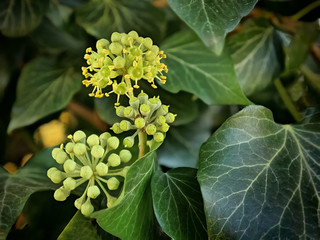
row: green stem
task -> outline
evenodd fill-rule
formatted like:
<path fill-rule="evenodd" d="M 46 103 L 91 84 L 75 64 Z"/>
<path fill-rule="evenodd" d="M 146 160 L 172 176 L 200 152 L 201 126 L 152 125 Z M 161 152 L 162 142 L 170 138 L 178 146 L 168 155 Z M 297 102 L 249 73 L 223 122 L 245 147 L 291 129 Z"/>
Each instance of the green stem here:
<path fill-rule="evenodd" d="M 275 85 L 286 107 L 297 122 L 301 121 L 302 120 L 302 116 L 301 115 L 296 108 L 286 90 L 282 84 L 279 78 L 277 78 L 274 82 Z"/>
<path fill-rule="evenodd" d="M 294 15 L 290 17 L 293 18 L 291 19 L 298 20 L 307 14 L 311 11 L 319 6 L 320 6 L 320 0 L 316 1 L 307 6 Z"/>
<path fill-rule="evenodd" d="M 146 153 L 147 149 L 147 133 L 145 132 L 140 131 L 138 134 L 138 138 L 139 142 L 138 147 L 139 145 L 139 158 L 143 157 Z"/>

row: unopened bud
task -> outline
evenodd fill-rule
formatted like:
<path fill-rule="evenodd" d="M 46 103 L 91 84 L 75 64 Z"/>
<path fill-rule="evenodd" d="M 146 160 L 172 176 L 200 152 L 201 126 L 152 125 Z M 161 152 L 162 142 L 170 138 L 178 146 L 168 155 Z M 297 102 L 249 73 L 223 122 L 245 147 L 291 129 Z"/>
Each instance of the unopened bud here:
<path fill-rule="evenodd" d="M 132 155 L 130 151 L 125 149 L 121 150 L 119 154 L 121 161 L 125 163 L 130 161 L 132 157 Z"/>
<path fill-rule="evenodd" d="M 167 105 L 161 105 L 159 109 L 157 111 L 157 115 L 166 115 L 169 111 L 169 106 Z"/>
<path fill-rule="evenodd" d="M 158 132 L 156 133 L 155 133 L 153 137 L 155 141 L 159 143 L 163 142 L 164 138 L 164 134 L 159 132 Z"/>
<path fill-rule="evenodd" d="M 69 153 L 73 153 L 73 149 L 75 145 L 73 142 L 68 142 L 65 147 L 66 152 Z"/>
<path fill-rule="evenodd" d="M 123 173 L 123 177 L 126 177 L 127 173 L 130 168 L 130 166 L 125 166 L 127 167 L 124 167 L 122 171 Z"/>
<path fill-rule="evenodd" d="M 92 147 L 91 154 L 94 158 L 102 158 L 104 154 L 105 151 L 102 146 L 98 145 L 96 145 Z"/>
<path fill-rule="evenodd" d="M 126 118 L 130 118 L 134 117 L 134 111 L 132 107 L 130 106 L 129 106 L 125 108 L 124 111 L 124 115 Z"/>
<path fill-rule="evenodd" d="M 88 198 L 86 202 L 83 204 L 82 204 L 81 208 L 81 212 L 83 215 L 88 217 L 94 210 L 94 208 L 91 203 L 90 200 L 90 198 Z"/>
<path fill-rule="evenodd" d="M 99 137 L 95 134 L 90 135 L 87 139 L 87 142 L 90 147 L 91 147 L 95 145 L 99 145 Z"/>
<path fill-rule="evenodd" d="M 76 166 L 76 162 L 70 159 L 66 160 L 63 166 L 65 172 L 67 173 L 71 173 L 75 170 Z"/>
<path fill-rule="evenodd" d="M 111 134 L 109 132 L 106 132 L 102 133 L 99 137 L 100 141 L 100 145 L 104 148 L 107 144 L 107 140 L 111 137 Z"/>
<path fill-rule="evenodd" d="M 96 167 L 96 171 L 99 176 L 106 176 L 108 173 L 108 168 L 107 164 L 100 162 Z"/>
<path fill-rule="evenodd" d="M 55 200 L 59 201 L 63 201 L 67 199 L 66 198 L 70 195 L 70 191 L 65 189 L 66 188 L 61 187 L 54 192 L 54 196 Z"/>
<path fill-rule="evenodd" d="M 93 172 L 90 166 L 83 166 L 82 168 L 81 166 L 80 172 L 80 176 L 85 179 L 87 179 L 87 180 L 91 178 L 93 174 Z"/>
<path fill-rule="evenodd" d="M 88 188 L 87 195 L 88 197 L 93 199 L 97 198 L 100 194 L 100 190 L 97 186 L 93 185 L 95 186 L 91 186 Z"/>
<path fill-rule="evenodd" d="M 145 120 L 142 118 L 136 118 L 134 124 L 135 122 L 135 126 L 139 129 L 143 128 L 145 125 Z"/>
<path fill-rule="evenodd" d="M 76 199 L 74 203 L 74 206 L 78 209 L 80 210 L 82 205 L 84 202 L 84 201 L 83 197 L 79 197 L 81 198 Z"/>
<path fill-rule="evenodd" d="M 169 113 L 165 116 L 167 123 L 171 123 L 175 121 L 176 114 L 170 113 Z"/>
<path fill-rule="evenodd" d="M 117 56 L 113 61 L 113 63 L 115 67 L 115 68 L 119 69 L 124 67 L 126 62 L 124 58 L 121 56 Z"/>
<path fill-rule="evenodd" d="M 108 140 L 107 144 L 110 149 L 110 150 L 114 150 L 118 148 L 119 144 L 120 143 L 118 138 L 114 136 L 112 138 L 111 136 Z"/>
<path fill-rule="evenodd" d="M 129 137 L 124 138 L 123 143 L 123 144 L 125 148 L 129 148 L 133 147 L 134 143 L 134 137 L 131 136 Z"/>
<path fill-rule="evenodd" d="M 146 128 L 146 133 L 149 135 L 154 135 L 156 133 L 157 129 L 155 125 L 153 124 L 149 124 Z"/>
<path fill-rule="evenodd" d="M 116 190 L 119 186 L 120 183 L 118 179 L 114 177 L 111 177 L 111 178 L 107 180 L 107 185 L 110 190 Z"/>
<path fill-rule="evenodd" d="M 52 154 L 51 152 L 53 159 L 55 159 L 56 161 L 57 154 L 61 152 L 62 151 L 64 151 L 60 148 L 55 148 L 52 150 Z"/>
<path fill-rule="evenodd" d="M 115 107 L 116 111 L 116 115 L 120 117 L 124 117 L 124 107 L 122 106 L 117 106 L 119 107 Z"/>
<path fill-rule="evenodd" d="M 115 167 L 119 166 L 121 163 L 121 161 L 120 156 L 114 153 L 112 153 L 108 158 L 108 164 L 110 164 L 110 166 Z"/>
<path fill-rule="evenodd" d="M 85 144 L 83 143 L 76 143 L 73 150 L 74 152 L 77 156 L 81 156 L 85 155 L 85 154 L 87 150 L 87 148 Z"/>
<path fill-rule="evenodd" d="M 76 142 L 84 142 L 86 137 L 86 135 L 83 131 L 80 130 L 76 131 L 73 135 L 73 140 Z"/>
<path fill-rule="evenodd" d="M 165 133 L 169 130 L 170 126 L 166 123 L 165 123 L 160 127 L 161 129 L 161 131 Z"/>
<path fill-rule="evenodd" d="M 76 187 L 76 180 L 72 179 L 74 178 L 69 177 L 67 178 L 63 181 L 63 184 L 64 188 L 71 191 L 75 189 Z"/>
<path fill-rule="evenodd" d="M 119 123 L 114 123 L 112 127 L 109 129 L 113 130 L 114 133 L 119 134 L 123 132 L 123 130 L 121 130 L 120 125 Z"/>
<path fill-rule="evenodd" d="M 53 183 L 59 183 L 64 179 L 65 179 L 66 176 L 65 173 L 62 172 L 56 169 L 54 172 L 54 170 L 50 170 L 49 168 L 50 172 L 47 172 L 48 177 L 50 178 Z"/>

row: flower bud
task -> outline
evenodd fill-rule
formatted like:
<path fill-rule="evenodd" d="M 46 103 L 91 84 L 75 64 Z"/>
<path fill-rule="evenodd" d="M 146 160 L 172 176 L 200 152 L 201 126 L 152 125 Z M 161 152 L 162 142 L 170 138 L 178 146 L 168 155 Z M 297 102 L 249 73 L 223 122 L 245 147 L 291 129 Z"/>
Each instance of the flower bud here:
<path fill-rule="evenodd" d="M 51 168 L 47 170 L 47 176 L 51 179 L 52 174 L 57 171 L 60 171 L 55 167 L 51 167 Z"/>
<path fill-rule="evenodd" d="M 130 168 L 130 166 L 125 166 L 127 167 L 124 167 L 122 171 L 123 173 L 123 177 L 126 177 L 127 173 Z"/>
<path fill-rule="evenodd" d="M 108 173 L 108 168 L 107 164 L 100 162 L 96 167 L 96 171 L 99 176 L 106 176 Z"/>
<path fill-rule="evenodd" d="M 80 172 L 80 176 L 85 179 L 89 180 L 92 176 L 93 174 L 93 172 L 90 166 L 83 166 L 82 168 L 81 166 Z"/>
<path fill-rule="evenodd" d="M 119 144 L 120 143 L 118 138 L 113 136 L 114 137 L 110 137 L 107 142 L 107 144 L 110 149 L 110 150 L 114 150 L 118 148 Z"/>
<path fill-rule="evenodd" d="M 115 167 L 119 166 L 121 163 L 121 161 L 120 156 L 114 153 L 112 153 L 108 158 L 108 164 L 110 164 L 110 166 Z"/>
<path fill-rule="evenodd" d="M 57 163 L 62 164 L 69 158 L 66 152 L 62 151 L 61 151 L 57 153 L 56 158 L 57 159 L 55 159 Z"/>
<path fill-rule="evenodd" d="M 75 170 L 76 166 L 76 162 L 70 159 L 66 160 L 63 166 L 65 172 L 67 173 L 71 173 Z"/>
<path fill-rule="evenodd" d="M 102 158 L 105 152 L 105 150 L 100 145 L 96 145 L 92 147 L 91 154 L 94 158 Z"/>
<path fill-rule="evenodd" d="M 161 105 L 161 100 L 158 98 L 152 97 L 154 98 L 151 98 L 149 99 L 147 104 L 150 106 L 152 112 L 158 109 Z"/>
<path fill-rule="evenodd" d="M 85 198 L 81 197 L 77 199 L 76 199 L 74 203 L 74 205 L 76 208 L 80 210 L 83 203 L 84 203 L 84 199 Z"/>
<path fill-rule="evenodd" d="M 74 178 L 69 177 L 67 178 L 63 181 L 63 184 L 64 188 L 71 191 L 75 189 L 76 187 L 76 180 L 72 179 Z"/>
<path fill-rule="evenodd" d="M 122 51 L 123 48 L 121 44 L 117 42 L 112 42 L 109 46 L 109 48 L 111 52 L 112 53 L 116 55 L 120 55 Z"/>
<path fill-rule="evenodd" d="M 132 107 L 130 106 L 129 106 L 125 108 L 124 111 L 124 116 L 127 118 L 133 118 L 134 116 L 134 111 Z"/>
<path fill-rule="evenodd" d="M 114 204 L 117 199 L 118 198 L 112 197 L 113 198 L 109 197 L 107 200 L 107 207 L 109 208 L 114 205 Z"/>
<path fill-rule="evenodd" d="M 55 159 L 56 161 L 57 154 L 61 152 L 62 151 L 64 151 L 60 148 L 55 148 L 52 150 L 52 154 L 51 152 L 53 159 Z"/>
<path fill-rule="evenodd" d="M 107 180 L 107 185 L 110 190 L 116 190 L 119 186 L 120 183 L 118 179 L 114 177 L 111 177 L 111 178 Z"/>
<path fill-rule="evenodd" d="M 73 150 L 74 152 L 77 156 L 81 156 L 85 155 L 85 154 L 87 150 L 87 148 L 85 144 L 81 143 L 76 143 Z"/>
<path fill-rule="evenodd" d="M 148 99 L 148 95 L 142 91 L 141 92 L 138 96 L 138 101 L 139 99 L 140 104 L 144 104 L 147 103 Z"/>
<path fill-rule="evenodd" d="M 112 33 L 111 37 L 111 41 L 113 42 L 117 42 L 121 40 L 121 34 L 117 32 L 113 32 L 115 33 Z"/>
<path fill-rule="evenodd" d="M 121 150 L 119 154 L 121 161 L 122 162 L 127 163 L 125 162 L 129 162 L 131 160 L 132 156 L 131 152 L 128 150 L 125 149 Z"/>
<path fill-rule="evenodd" d="M 157 124 L 162 125 L 166 123 L 166 118 L 165 117 L 161 115 L 162 116 L 157 117 L 156 122 Z"/>
<path fill-rule="evenodd" d="M 150 112 L 150 106 L 146 104 L 142 104 L 141 106 L 140 104 L 140 111 L 143 116 L 147 116 Z"/>
<path fill-rule="evenodd" d="M 96 44 L 96 47 L 99 53 L 101 51 L 104 49 L 107 49 L 110 43 L 107 39 L 101 39 L 99 40 L 98 40 Z"/>
<path fill-rule="evenodd" d="M 117 106 L 119 107 L 115 107 L 116 111 L 116 115 L 120 117 L 124 117 L 124 109 L 126 109 L 122 106 Z"/>
<path fill-rule="evenodd" d="M 65 180 L 65 173 L 62 172 L 57 169 L 53 170 L 55 169 L 51 170 L 49 169 L 47 173 L 48 177 L 50 178 L 53 183 L 60 183 L 64 178 Z"/>
<path fill-rule="evenodd" d="M 134 137 L 131 136 L 129 137 L 124 138 L 123 143 L 123 144 L 125 148 L 129 148 L 133 147 L 134 143 Z"/>
<path fill-rule="evenodd" d="M 103 132 L 105 133 L 102 133 L 99 137 L 101 145 L 103 148 L 107 145 L 107 141 L 111 136 L 112 135 L 108 132 Z"/>
<path fill-rule="evenodd" d="M 156 114 L 159 115 L 166 115 L 169 111 L 169 106 L 167 105 L 161 105 L 159 109 L 158 109 Z"/>
<path fill-rule="evenodd" d="M 95 186 L 91 186 L 88 188 L 87 195 L 88 197 L 93 199 L 97 198 L 100 194 L 100 190 L 97 186 L 93 185 Z"/>
<path fill-rule="evenodd" d="M 83 131 L 79 130 L 77 131 L 73 134 L 73 140 L 76 142 L 82 142 L 84 143 L 86 136 L 86 135 Z"/>
<path fill-rule="evenodd" d="M 59 201 L 63 201 L 67 199 L 66 198 L 70 195 L 70 191 L 65 189 L 62 187 L 61 187 L 54 192 L 54 196 L 55 200 Z"/>
<path fill-rule="evenodd" d="M 87 142 L 90 147 L 93 147 L 95 145 L 99 145 L 99 137 L 95 134 L 90 135 L 87 139 Z"/>
<path fill-rule="evenodd" d="M 165 117 L 167 122 L 170 123 L 174 122 L 175 120 L 176 114 L 170 113 L 168 113 Z"/>
<path fill-rule="evenodd" d="M 164 138 L 164 134 L 160 132 L 156 132 L 158 133 L 155 133 L 153 137 L 155 141 L 159 143 L 163 142 Z"/>
<path fill-rule="evenodd" d="M 115 67 L 115 68 L 120 69 L 124 67 L 125 67 L 125 63 L 126 63 L 125 59 L 121 56 L 117 56 L 113 61 L 113 63 Z"/>
<path fill-rule="evenodd" d="M 94 210 L 94 208 L 91 203 L 90 200 L 90 199 L 89 197 L 85 203 L 81 205 L 81 212 L 83 215 L 88 217 Z"/>
<path fill-rule="evenodd" d="M 169 130 L 170 126 L 166 123 L 164 123 L 160 128 L 161 131 L 165 133 Z"/>
<path fill-rule="evenodd" d="M 109 129 L 113 130 L 114 133 L 119 134 L 123 132 L 124 131 L 120 128 L 120 124 L 118 123 L 114 123 L 112 127 Z"/>
<path fill-rule="evenodd" d="M 144 39 L 144 43 L 143 44 L 147 49 L 151 49 L 151 48 L 153 44 L 153 42 L 151 38 L 148 37 Z"/>
<path fill-rule="evenodd" d="M 154 135 L 156 133 L 157 129 L 155 125 L 153 124 L 148 124 L 148 126 L 146 128 L 146 133 L 149 135 Z"/>
<path fill-rule="evenodd" d="M 132 126 L 131 122 L 130 122 L 126 120 L 122 120 L 120 123 L 120 129 L 124 131 L 126 131 L 130 130 Z"/>
<path fill-rule="evenodd" d="M 129 99 L 129 103 L 131 107 L 135 110 L 138 110 L 140 102 L 139 104 L 139 102 L 138 98 L 134 97 L 132 97 Z"/>
<path fill-rule="evenodd" d="M 135 126 L 139 129 L 143 128 L 145 125 L 145 120 L 142 118 L 136 118 L 134 124 L 135 122 Z"/>
<path fill-rule="evenodd" d="M 130 37 L 135 40 L 139 38 L 138 33 L 135 31 L 133 30 L 129 32 L 128 35 Z"/>
<path fill-rule="evenodd" d="M 65 147 L 66 152 L 69 153 L 73 153 L 73 149 L 75 144 L 72 142 L 68 142 Z"/>

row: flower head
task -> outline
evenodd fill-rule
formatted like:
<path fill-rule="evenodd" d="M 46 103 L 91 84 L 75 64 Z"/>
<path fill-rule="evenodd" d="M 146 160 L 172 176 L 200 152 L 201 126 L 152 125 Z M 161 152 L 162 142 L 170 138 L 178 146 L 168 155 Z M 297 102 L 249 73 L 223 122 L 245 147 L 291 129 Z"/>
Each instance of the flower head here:
<path fill-rule="evenodd" d="M 155 79 L 158 79 L 163 85 L 166 81 L 166 78 L 162 72 L 167 72 L 168 70 L 166 65 L 160 62 L 161 58 L 167 58 L 163 51 L 160 51 L 158 46 L 153 45 L 153 41 L 149 38 L 139 37 L 136 31 L 132 31 L 127 34 L 123 33 L 114 32 L 111 37 L 111 42 L 105 39 L 98 40 L 96 44 L 97 51 L 93 51 L 91 47 L 87 48 L 86 53 L 83 58 L 87 60 L 88 67 L 82 67 L 82 73 L 86 79 L 82 81 L 86 87 L 93 86 L 93 91 L 88 95 L 91 96 L 100 98 L 104 96 L 108 97 L 110 93 L 114 93 L 118 95 L 117 104 L 119 103 L 119 97 L 122 95 L 130 96 L 133 91 L 133 88 L 139 88 L 138 82 L 143 79 L 149 82 L 153 88 L 158 88 L 155 84 Z M 112 85 L 110 92 L 103 90 L 106 88 Z M 121 86 L 121 91 L 117 89 Z"/>

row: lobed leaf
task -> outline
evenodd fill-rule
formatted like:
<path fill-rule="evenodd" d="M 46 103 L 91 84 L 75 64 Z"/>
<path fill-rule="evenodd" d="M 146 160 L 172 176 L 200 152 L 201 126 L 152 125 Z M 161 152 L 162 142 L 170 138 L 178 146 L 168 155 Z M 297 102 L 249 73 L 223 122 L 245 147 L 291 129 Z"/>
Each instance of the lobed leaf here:
<path fill-rule="evenodd" d="M 55 112 L 65 107 L 71 99 L 74 94 L 81 88 L 81 80 L 80 71 L 76 71 L 72 68 L 68 68 L 59 65 L 54 59 L 41 57 L 36 59 L 29 63 L 24 67 L 19 79 L 17 90 L 17 98 L 12 109 L 11 118 L 8 129 L 9 132 L 17 128 L 32 124 L 43 117 Z"/>
<path fill-rule="evenodd" d="M 164 232 L 173 239 L 179 240 L 196 239 L 206 239 L 207 237 L 205 222 L 205 216 L 203 206 L 203 200 L 201 194 L 199 185 L 196 179 L 197 170 L 190 168 L 176 168 L 164 173 L 158 171 L 152 178 L 152 186 L 151 184 L 154 210 L 158 221 Z"/>
<path fill-rule="evenodd" d="M 232 61 L 227 49 L 224 50 L 220 56 L 218 56 L 209 51 L 197 37 L 196 35 L 191 32 L 179 32 L 166 40 L 161 47 L 167 55 L 165 63 L 168 67 L 169 71 L 167 75 L 168 79 L 167 83 L 162 87 L 171 92 L 176 93 L 182 90 L 192 93 L 208 104 L 238 104 L 247 105 L 251 103 L 245 96 L 239 86 Z"/>
<path fill-rule="evenodd" d="M 237 76 L 240 84 L 246 95 L 250 95 L 266 88 L 282 71 L 283 59 L 283 54 L 281 42 L 275 28 L 265 19 L 259 19 L 255 20 L 248 20 L 241 30 L 237 34 L 231 35 L 227 42 L 233 59 Z"/>
<path fill-rule="evenodd" d="M 249 13 L 253 8 L 257 2 L 257 0 L 230 0 L 226 1 L 216 0 L 169 0 L 170 7 L 175 11 L 175 13 L 193 29 L 205 44 L 208 47 L 214 51 L 218 55 L 222 53 L 224 46 L 224 41 L 226 34 L 234 29 L 238 24 L 241 18 Z"/>
<path fill-rule="evenodd" d="M 236 114 L 224 123 L 200 149 L 200 163 L 198 176 L 204 201 L 210 239 L 230 238 L 243 239 L 318 239 L 320 235 L 319 219 L 320 165 L 320 113 L 308 117 L 303 123 L 294 125 L 281 125 L 274 122 L 270 110 L 260 106 L 250 106 Z"/>
<path fill-rule="evenodd" d="M 24 36 L 31 32 L 40 24 L 45 13 L 47 7 L 49 3 L 49 0 L 40 0 L 42 1 L 34 0 L 2 0 L 0 3 L 0 30 L 5 36 L 12 37 L 19 37 Z"/>

